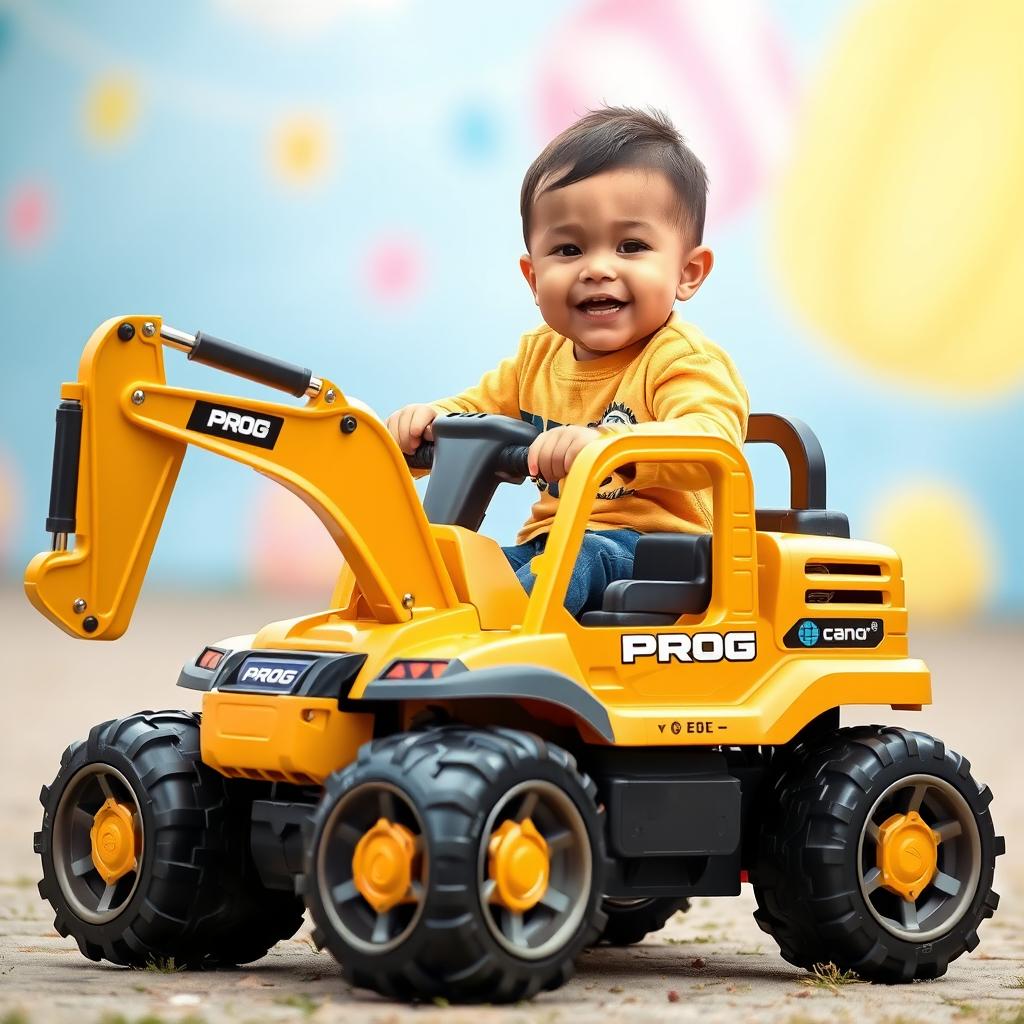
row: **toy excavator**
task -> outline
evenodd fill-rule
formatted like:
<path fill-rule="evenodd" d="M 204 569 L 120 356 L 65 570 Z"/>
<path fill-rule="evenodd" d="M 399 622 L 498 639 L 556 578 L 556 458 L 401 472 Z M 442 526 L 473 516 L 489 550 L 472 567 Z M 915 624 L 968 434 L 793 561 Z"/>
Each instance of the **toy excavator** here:
<path fill-rule="evenodd" d="M 990 791 L 973 780 L 968 761 L 928 734 L 883 726 L 839 728 L 841 706 L 873 704 L 914 711 L 930 701 L 930 673 L 909 655 L 901 560 L 890 548 L 850 539 L 846 516 L 825 508 L 825 459 L 806 425 L 769 414 L 751 417 L 748 442 L 781 445 L 791 468 L 791 509 L 756 510 L 750 470 L 740 450 L 717 438 L 618 434 L 586 446 L 569 472 L 531 596 L 526 596 L 496 542 L 476 532 L 498 483 L 523 481 L 533 425 L 487 414 L 442 417 L 411 463 L 432 472 L 421 504 L 408 463 L 378 418 L 326 378 L 206 335 L 181 333 L 152 316 L 109 319 L 88 340 L 76 382 L 61 386 L 48 528 L 55 543 L 28 566 L 25 589 L 34 606 L 69 635 L 113 640 L 126 630 L 188 444 L 248 465 L 296 493 L 322 520 L 345 560 L 328 609 L 207 646 L 183 666 L 178 685 L 202 692 L 202 713 L 145 711 L 98 725 L 65 752 L 54 783 L 42 790 L 41 893 L 87 958 L 137 966 L 162 957 L 195 967 L 249 963 L 297 930 L 304 908 L 350 982 L 397 998 L 511 1002 L 563 984 L 587 944 L 636 942 L 697 896 L 734 896 L 748 879 L 757 899 L 756 919 L 793 965 L 827 962 L 884 983 L 936 977 L 978 942 L 977 927 L 995 911 L 994 860 L 1005 849 L 989 815 Z M 617 465 L 648 461 L 689 463 L 705 470 L 713 485 L 713 533 L 644 535 L 637 546 L 633 578 L 610 584 L 601 607 L 575 619 L 562 604 L 595 491 Z M 308 400 L 302 407 L 167 386 L 163 348 Z"/>

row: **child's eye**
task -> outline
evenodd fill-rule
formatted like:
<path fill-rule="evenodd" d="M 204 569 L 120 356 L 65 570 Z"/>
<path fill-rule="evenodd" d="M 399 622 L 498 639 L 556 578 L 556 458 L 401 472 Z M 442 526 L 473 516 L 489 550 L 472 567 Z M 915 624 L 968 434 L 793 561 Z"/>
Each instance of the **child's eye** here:
<path fill-rule="evenodd" d="M 649 248 L 646 244 L 638 240 L 626 240 L 620 244 L 620 251 L 628 254 L 641 252 Z"/>
<path fill-rule="evenodd" d="M 572 257 L 580 255 L 581 251 L 577 245 L 567 243 L 554 248 L 551 254 L 566 257 Z"/>

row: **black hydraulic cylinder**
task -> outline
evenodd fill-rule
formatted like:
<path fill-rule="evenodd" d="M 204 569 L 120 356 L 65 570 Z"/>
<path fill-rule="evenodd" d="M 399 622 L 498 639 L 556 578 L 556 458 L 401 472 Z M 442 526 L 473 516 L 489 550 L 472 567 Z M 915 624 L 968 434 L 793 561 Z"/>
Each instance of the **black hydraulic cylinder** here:
<path fill-rule="evenodd" d="M 78 400 L 65 400 L 60 403 L 56 412 L 56 426 L 49 507 L 46 530 L 54 534 L 73 534 L 76 529 L 76 508 L 79 472 L 82 425 L 82 406 Z"/>
<path fill-rule="evenodd" d="M 312 376 L 311 370 L 254 351 L 198 331 L 195 337 L 195 344 L 188 353 L 188 359 L 206 365 L 225 370 L 245 378 L 299 397 L 306 393 Z"/>

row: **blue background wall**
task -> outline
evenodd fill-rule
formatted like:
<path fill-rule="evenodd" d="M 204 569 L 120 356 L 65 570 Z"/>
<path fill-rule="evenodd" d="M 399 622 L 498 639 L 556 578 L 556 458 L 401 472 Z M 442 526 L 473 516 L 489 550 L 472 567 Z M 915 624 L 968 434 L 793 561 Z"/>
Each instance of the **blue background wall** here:
<path fill-rule="evenodd" d="M 954 614 L 1024 608 L 1024 540 L 1016 524 L 1024 483 L 1018 452 L 1024 426 L 1019 367 L 1008 364 L 1001 381 L 966 397 L 907 371 L 892 372 L 802 305 L 778 255 L 801 229 L 779 198 L 814 121 L 805 114 L 821 83 L 875 6 L 847 3 L 711 4 L 561 0 L 510 5 L 399 0 L 388 3 L 66 3 L 0 2 L 0 560 L 12 581 L 47 540 L 43 531 L 58 383 L 74 377 L 81 346 L 97 323 L 118 313 L 156 313 L 182 329 L 200 329 L 309 365 L 384 415 L 402 404 L 455 392 L 507 354 L 538 315 L 516 265 L 522 246 L 517 204 L 522 173 L 549 136 L 589 103 L 646 101 L 668 108 L 712 171 L 714 275 L 682 313 L 731 351 L 746 379 L 754 409 L 790 412 L 816 427 L 830 463 L 830 506 L 848 512 L 856 534 L 893 543 L 902 552 L 923 613 Z M 155 555 L 151 578 L 171 585 L 323 586 L 334 565 L 316 522 L 296 500 L 240 468 L 191 452 Z M 168 355 L 170 381 L 242 394 L 259 391 Z M 502 497 L 484 526 L 495 537 L 510 539 L 526 511 L 525 488 Z M 779 459 L 754 459 L 761 505 L 779 504 L 787 494 Z M 1019 313 L 999 324 L 1024 347 Z"/>

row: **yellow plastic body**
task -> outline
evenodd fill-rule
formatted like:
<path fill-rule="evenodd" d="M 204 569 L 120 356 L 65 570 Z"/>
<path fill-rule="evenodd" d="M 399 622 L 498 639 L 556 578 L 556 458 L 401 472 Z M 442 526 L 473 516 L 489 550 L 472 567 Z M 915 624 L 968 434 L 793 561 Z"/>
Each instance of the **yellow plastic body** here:
<path fill-rule="evenodd" d="M 372 738 L 373 716 L 340 713 L 336 699 L 279 697 L 272 694 L 212 693 L 204 694 L 201 736 L 201 753 L 204 762 L 228 776 L 318 785 L 332 771 L 354 759 L 358 747 Z"/>
<path fill-rule="evenodd" d="M 909 657 L 902 563 L 891 549 L 864 541 L 756 531 L 752 477 L 741 451 L 719 439 L 632 433 L 605 437 L 582 450 L 567 478 L 545 553 L 533 561 L 537 582 L 528 599 L 495 541 L 461 528 L 428 524 L 402 455 L 377 417 L 326 381 L 320 395 L 302 408 L 171 387 L 165 384 L 160 343 L 142 336 L 143 316 L 109 320 L 89 339 L 76 383 L 64 389 L 84 404 L 77 535 L 72 550 L 37 555 L 26 572 L 26 593 L 42 613 L 74 636 L 113 639 L 127 626 L 185 448 L 190 443 L 251 466 L 290 489 L 318 513 L 346 560 L 327 610 L 264 626 L 253 638 L 252 649 L 360 653 L 367 656 L 343 711 L 336 700 L 210 691 L 203 699 L 202 754 L 206 761 L 226 775 L 316 783 L 347 763 L 373 732 L 373 716 L 351 710 L 394 659 L 458 661 L 469 670 L 540 668 L 559 673 L 604 707 L 614 744 L 632 746 L 756 745 L 785 743 L 815 716 L 847 703 L 917 708 L 931 701 L 930 676 L 923 662 Z M 616 466 L 642 461 L 687 462 L 703 466 L 714 487 L 712 594 L 707 610 L 664 627 L 583 627 L 562 605 L 595 491 Z M 512 724 L 575 729 L 587 743 L 610 742 L 574 701 L 448 701 L 433 688 L 429 700 L 404 699 L 397 707 L 400 729 L 427 705 L 446 707 L 458 718 L 488 724 Z M 282 417 L 278 444 L 270 451 L 188 429 L 189 413 L 200 399 Z M 822 616 L 879 621 L 883 639 L 871 648 L 792 648 L 783 639 L 799 620 Z M 754 660 L 679 660 L 679 644 L 701 644 L 700 634 L 740 635 L 757 643 Z M 87 635 L 73 603 L 81 597 L 99 626 Z M 137 327 L 133 341 L 119 342 L 115 330 L 126 319 Z M 639 634 L 655 654 L 625 657 Z M 815 603 L 831 590 L 854 603 Z M 373 490 L 346 486 L 352 478 L 374 479 Z M 358 429 L 342 433 L 341 417 L 354 416 Z"/>
<path fill-rule="evenodd" d="M 29 565 L 24 582 L 29 599 L 40 612 L 73 636 L 115 640 L 127 627 L 187 444 L 192 444 L 252 467 L 298 495 L 320 518 L 354 572 L 371 613 L 381 622 L 408 621 L 412 603 L 441 610 L 458 602 L 402 456 L 381 422 L 364 407 L 350 404 L 338 388 L 325 379 L 320 394 L 303 408 L 166 386 L 158 317 L 126 317 L 108 320 L 90 337 L 81 359 L 78 385 L 65 386 L 64 395 L 79 397 L 84 407 L 75 547 L 72 551 L 40 553 Z M 241 405 L 248 411 L 280 417 L 284 422 L 276 446 L 271 450 L 187 428 L 196 401 Z M 372 494 L 354 496 L 349 480 L 373 478 Z M 117 337 L 118 326 L 127 321 L 135 327 L 134 337 L 125 343 Z M 358 428 L 342 433 L 341 420 L 353 416 Z M 91 633 L 81 625 L 88 615 L 98 620 Z M 146 338 L 141 328 L 147 321 L 155 325 L 155 334 Z M 85 612 L 74 612 L 75 601 L 85 601 Z M 330 391 L 337 396 L 331 404 L 325 398 Z"/>

